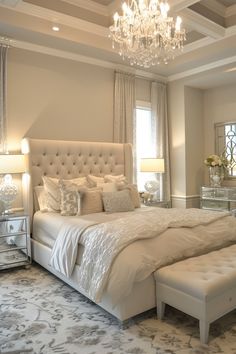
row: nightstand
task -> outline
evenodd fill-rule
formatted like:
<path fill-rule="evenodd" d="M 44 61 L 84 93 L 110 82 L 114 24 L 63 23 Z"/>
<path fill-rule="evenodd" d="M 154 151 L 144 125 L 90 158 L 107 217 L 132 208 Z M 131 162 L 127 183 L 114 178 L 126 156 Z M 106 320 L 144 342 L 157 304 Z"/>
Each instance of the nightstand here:
<path fill-rule="evenodd" d="M 201 189 L 201 208 L 204 209 L 216 210 L 221 211 L 225 211 L 227 210 L 232 212 L 232 214 L 235 214 L 236 208 L 236 188 L 234 187 L 214 187 L 202 186 Z"/>
<path fill-rule="evenodd" d="M 0 216 L 0 270 L 20 266 L 25 266 L 31 264 L 31 248 L 30 244 L 29 223 L 29 219 L 28 215 L 20 213 L 13 213 L 15 214 L 3 215 Z"/>

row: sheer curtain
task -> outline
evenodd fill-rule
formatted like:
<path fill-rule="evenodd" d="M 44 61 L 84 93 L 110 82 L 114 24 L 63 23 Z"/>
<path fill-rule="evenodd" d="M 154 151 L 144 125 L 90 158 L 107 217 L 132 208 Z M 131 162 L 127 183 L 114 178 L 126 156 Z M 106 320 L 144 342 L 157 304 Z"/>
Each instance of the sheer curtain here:
<path fill-rule="evenodd" d="M 133 176 L 135 182 L 136 178 L 135 139 L 136 134 L 135 99 L 135 76 L 132 74 L 121 72 L 115 72 L 114 95 L 114 110 L 113 133 L 113 141 L 119 143 L 131 143 L 133 147 L 134 165 L 134 172 Z"/>
<path fill-rule="evenodd" d="M 167 107 L 167 88 L 165 84 L 154 82 L 152 82 L 151 89 L 151 102 L 152 118 L 153 132 L 156 143 L 156 151 L 157 157 L 165 158 L 165 173 L 159 174 L 160 188 L 160 200 L 170 201 L 170 174 L 169 153 L 168 130 Z"/>
<path fill-rule="evenodd" d="M 7 58 L 8 46 L 1 44 L 0 45 L 0 148 L 1 152 L 6 152 L 7 150 L 7 131 L 6 112 L 6 105 L 7 75 Z"/>

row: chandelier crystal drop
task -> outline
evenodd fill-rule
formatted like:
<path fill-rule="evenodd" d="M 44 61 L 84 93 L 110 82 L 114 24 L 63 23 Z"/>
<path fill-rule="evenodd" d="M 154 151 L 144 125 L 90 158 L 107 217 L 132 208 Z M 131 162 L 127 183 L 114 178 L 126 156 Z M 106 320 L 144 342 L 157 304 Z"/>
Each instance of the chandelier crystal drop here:
<path fill-rule="evenodd" d="M 177 53 L 183 49 L 183 44 L 186 39 L 185 30 L 181 28 L 182 19 L 178 16 L 176 20 L 168 16 L 169 6 L 167 1 L 151 0 L 130 0 L 128 3 L 124 2 L 122 6 L 123 15 L 119 15 L 116 11 L 114 15 L 114 24 L 110 28 L 110 36 L 113 42 L 113 48 L 117 45 L 119 49 L 119 53 L 124 59 L 128 59 L 131 65 L 138 65 L 147 68 L 162 63 L 166 64 L 175 57 Z"/>

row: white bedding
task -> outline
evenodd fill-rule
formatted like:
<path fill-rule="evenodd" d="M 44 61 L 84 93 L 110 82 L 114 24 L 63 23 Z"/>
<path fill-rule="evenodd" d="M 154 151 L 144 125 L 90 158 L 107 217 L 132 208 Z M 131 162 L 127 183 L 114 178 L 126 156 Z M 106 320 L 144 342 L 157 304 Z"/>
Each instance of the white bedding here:
<path fill-rule="evenodd" d="M 224 214 L 218 213 L 213 215 L 218 215 L 220 219 L 206 226 L 204 225 L 195 226 L 192 224 L 192 228 L 187 227 L 183 227 L 179 229 L 168 229 L 162 233 L 157 237 L 144 240 L 140 239 L 135 241 L 120 252 L 114 260 L 113 266 L 111 268 L 108 282 L 103 284 L 107 286 L 107 292 L 111 295 L 114 304 L 129 294 L 135 281 L 136 282 L 141 281 L 150 275 L 153 271 L 159 267 L 177 260 L 194 255 L 205 253 L 213 249 L 226 246 L 231 242 L 236 242 L 236 219 Z M 117 219 L 123 217 L 125 213 L 119 213 L 120 215 L 100 213 L 103 215 L 95 214 L 83 218 L 93 220 L 98 219 L 102 222 L 103 218 Z M 163 215 L 169 210 L 155 208 L 155 217 L 163 220 Z M 143 210 L 140 209 L 135 212 L 135 215 L 146 211 L 153 218 L 150 207 Z M 80 241 L 85 244 L 88 239 L 88 231 L 85 231 Z M 172 227 L 179 226 L 177 218 L 175 223 Z M 59 231 L 60 226 L 58 222 L 57 226 Z M 61 217 L 64 221 L 66 217 Z"/>

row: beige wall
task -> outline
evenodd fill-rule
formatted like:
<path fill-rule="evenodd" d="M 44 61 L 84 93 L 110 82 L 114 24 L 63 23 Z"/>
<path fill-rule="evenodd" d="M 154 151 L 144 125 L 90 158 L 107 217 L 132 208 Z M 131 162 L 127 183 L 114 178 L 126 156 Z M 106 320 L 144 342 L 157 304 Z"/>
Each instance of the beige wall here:
<path fill-rule="evenodd" d="M 28 51 L 11 48 L 9 52 L 8 77 L 8 136 L 9 150 L 18 150 L 20 146 L 20 140 L 25 136 L 52 139 L 102 141 L 112 141 L 113 94 L 113 70 L 85 64 Z"/>
<path fill-rule="evenodd" d="M 168 108 L 169 126 L 170 130 L 169 134 L 170 140 L 170 154 L 171 186 L 171 191 L 173 195 L 180 197 L 186 195 L 186 165 L 185 142 L 185 118 L 184 95 L 184 85 L 180 82 L 173 82 L 168 85 Z"/>
<path fill-rule="evenodd" d="M 184 81 L 177 81 L 168 84 L 168 111 L 170 126 L 170 152 L 171 174 L 171 183 L 172 205 L 175 207 L 199 207 L 199 193 L 202 183 L 204 142 L 203 133 L 203 91 L 185 86 Z"/>
<path fill-rule="evenodd" d="M 203 108 L 203 91 L 199 89 L 189 87 L 185 87 L 185 124 L 186 146 L 186 195 L 189 196 L 199 195 L 200 187 L 203 183 L 203 175 L 204 167 L 203 163 L 204 149 L 204 137 L 203 133 L 204 129 Z"/>
<path fill-rule="evenodd" d="M 8 130 L 8 151 L 20 151 L 20 143 L 22 138 L 26 136 L 36 138 L 91 141 L 105 141 L 109 142 L 113 140 L 113 102 L 114 70 L 33 52 L 19 49 L 10 48 L 8 58 L 8 95 L 7 108 Z M 136 85 L 137 99 L 150 101 L 150 80 L 136 79 Z M 12 207 L 22 207 L 22 202 L 21 192 Z M 20 190 L 20 180 L 15 178 Z"/>
<path fill-rule="evenodd" d="M 221 122 L 236 122 L 236 84 L 211 89 L 204 91 L 204 128 L 205 140 L 204 156 L 206 157 L 210 154 L 215 153 L 215 145 L 214 124 Z M 208 178 L 207 171 L 205 168 L 205 183 L 208 183 Z M 230 184 L 236 185 L 235 181 Z M 227 185 L 227 181 L 223 183 Z"/>

